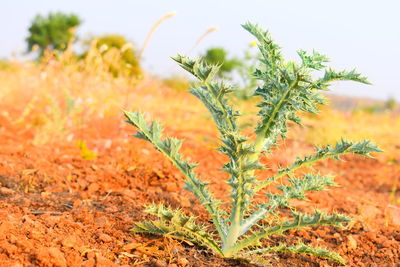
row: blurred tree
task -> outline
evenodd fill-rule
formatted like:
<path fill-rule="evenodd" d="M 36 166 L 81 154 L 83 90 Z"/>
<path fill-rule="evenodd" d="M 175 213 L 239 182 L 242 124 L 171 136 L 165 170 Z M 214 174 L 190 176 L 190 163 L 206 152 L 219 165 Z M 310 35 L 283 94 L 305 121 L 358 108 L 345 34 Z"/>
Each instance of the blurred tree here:
<path fill-rule="evenodd" d="M 221 66 L 219 71 L 218 76 L 222 78 L 231 80 L 232 84 L 234 84 L 236 89 L 234 94 L 240 99 L 246 100 L 250 98 L 253 94 L 257 86 L 259 81 L 253 76 L 254 71 L 258 68 L 263 68 L 259 63 L 258 59 L 260 55 L 252 50 L 255 46 L 255 42 L 251 42 L 249 46 L 244 52 L 244 56 L 239 58 L 227 58 L 227 53 L 224 48 L 216 47 L 208 49 L 203 57 L 206 62 L 210 64 L 220 64 Z"/>
<path fill-rule="evenodd" d="M 228 59 L 227 57 L 227 53 L 225 49 L 220 47 L 215 47 L 207 50 L 203 58 L 207 63 L 214 64 L 221 64 L 221 66 L 220 70 L 218 74 L 220 77 L 225 77 L 225 74 L 228 73 L 232 72 L 236 67 L 240 66 L 240 61 L 234 58 Z"/>
<path fill-rule="evenodd" d="M 74 41 L 76 28 L 81 24 L 81 19 L 77 15 L 73 14 L 66 14 L 59 12 L 55 13 L 51 13 L 46 17 L 41 15 L 37 15 L 32 22 L 31 26 L 29 28 L 29 36 L 26 40 L 28 44 L 28 50 L 31 51 L 37 49 L 39 50 L 39 55 L 42 56 L 45 50 L 48 49 L 61 51 L 65 50 L 68 46 L 69 42 Z"/>
<path fill-rule="evenodd" d="M 110 72 L 112 72 L 114 76 L 124 73 L 130 75 L 139 75 L 141 72 L 140 64 L 134 49 L 133 44 L 127 41 L 125 37 L 120 35 L 114 34 L 109 34 L 111 35 L 106 35 L 95 38 L 96 46 L 98 50 L 102 56 L 104 61 L 109 67 Z"/>

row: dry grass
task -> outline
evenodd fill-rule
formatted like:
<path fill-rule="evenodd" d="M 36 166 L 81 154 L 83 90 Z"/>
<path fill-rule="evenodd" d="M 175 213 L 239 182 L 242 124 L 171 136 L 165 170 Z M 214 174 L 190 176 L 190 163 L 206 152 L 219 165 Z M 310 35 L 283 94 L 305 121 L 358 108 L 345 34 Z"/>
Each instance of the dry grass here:
<path fill-rule="evenodd" d="M 85 60 L 79 60 L 69 53 L 57 58 L 49 52 L 41 63 L 8 62 L 8 67 L 0 69 L 0 108 L 0 115 L 11 126 L 32 134 L 27 136 L 27 140 L 36 145 L 42 145 L 62 140 L 66 138 L 70 140 L 85 140 L 86 131 L 96 132 L 99 138 L 111 138 L 111 133 L 117 133 L 123 124 L 122 110 L 141 110 L 164 122 L 167 128 L 195 132 L 214 129 L 204 107 L 189 94 L 169 87 L 163 81 L 144 73 L 141 78 L 122 75 L 116 78 L 108 72 L 110 60 L 105 60 L 95 46 L 92 46 Z M 400 118 L 392 113 L 374 114 L 363 112 L 351 112 L 345 113 L 325 108 L 321 115 L 307 116 L 305 120 L 305 127 L 293 127 L 290 137 L 298 140 L 321 145 L 335 142 L 344 136 L 352 140 L 370 139 L 381 146 L 387 153 L 382 154 L 389 160 L 398 160 L 400 148 Z M 253 103 L 236 101 L 253 124 L 256 122 Z M 113 60 L 121 60 L 117 55 Z"/>
<path fill-rule="evenodd" d="M 343 136 L 350 140 L 370 140 L 380 146 L 386 153 L 380 153 L 379 156 L 389 160 L 400 156 L 400 115 L 391 112 L 381 113 L 371 113 L 363 111 L 357 111 L 343 112 L 326 108 L 319 114 L 306 117 L 305 122 L 306 128 L 297 130 L 295 135 L 307 142 L 319 145 L 333 144 Z"/>
<path fill-rule="evenodd" d="M 11 67 L 0 70 L 0 89 L 1 108 L 0 115 L 11 125 L 33 133 L 31 137 L 32 141 L 35 145 L 43 145 L 69 136 L 78 139 L 84 139 L 85 130 L 94 130 L 102 134 L 112 127 L 119 128 L 122 123 L 122 110 L 127 109 L 132 110 L 139 109 L 151 112 L 155 116 L 172 122 L 171 127 L 189 129 L 196 126 L 198 121 L 188 119 L 201 110 L 200 104 L 191 100 L 193 98 L 170 89 L 164 85 L 163 81 L 153 78 L 146 74 L 139 78 L 137 77 L 121 76 L 116 78 L 108 72 L 108 64 L 93 46 L 88 57 L 84 60 L 79 61 L 73 57 L 63 57 L 57 58 L 49 53 L 41 63 L 30 63 L 13 62 Z M 204 115 L 199 115 L 199 121 Z"/>

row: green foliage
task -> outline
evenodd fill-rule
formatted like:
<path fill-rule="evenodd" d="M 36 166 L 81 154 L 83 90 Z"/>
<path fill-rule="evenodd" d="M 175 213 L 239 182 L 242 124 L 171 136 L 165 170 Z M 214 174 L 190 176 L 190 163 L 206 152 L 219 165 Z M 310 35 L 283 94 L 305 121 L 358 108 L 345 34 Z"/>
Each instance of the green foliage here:
<path fill-rule="evenodd" d="M 187 216 L 179 210 L 173 210 L 162 205 L 151 205 L 146 208 L 146 212 L 159 218 L 161 220 L 137 223 L 135 228 L 131 230 L 134 233 L 149 233 L 161 235 L 165 235 L 171 233 L 175 236 L 187 239 L 192 242 L 196 243 L 205 247 L 212 247 L 214 251 L 218 252 L 218 254 L 223 255 L 217 243 L 214 239 L 213 235 L 208 232 L 206 226 L 201 226 L 195 223 L 196 217 L 191 216 Z"/>
<path fill-rule="evenodd" d="M 66 49 L 71 39 L 72 41 L 75 35 L 75 30 L 81 23 L 81 19 L 77 15 L 73 14 L 66 14 L 59 12 L 55 13 L 51 13 L 46 17 L 41 15 L 37 15 L 32 22 L 28 30 L 30 34 L 26 40 L 28 44 L 28 50 L 32 51 L 36 46 L 39 50 L 40 55 L 43 55 L 44 51 L 47 49 L 62 51 Z"/>
<path fill-rule="evenodd" d="M 299 242 L 299 243 L 293 246 L 288 246 L 284 244 L 281 244 L 277 246 L 254 250 L 247 253 L 245 254 L 258 254 L 275 252 L 285 252 L 303 254 L 309 255 L 313 255 L 318 257 L 331 259 L 341 264 L 345 264 L 345 261 L 341 257 L 334 253 L 326 249 L 314 247 L 309 246 L 301 242 Z"/>
<path fill-rule="evenodd" d="M 266 168 L 259 161 L 260 157 L 270 155 L 272 146 L 276 146 L 279 138 L 286 139 L 287 121 L 293 121 L 300 124 L 299 112 L 317 113 L 319 105 L 325 102 L 320 92 L 328 89 L 330 82 L 337 80 L 350 80 L 365 83 L 369 82 L 355 71 L 335 71 L 325 66 L 328 58 L 316 52 L 309 54 L 299 50 L 300 63 L 284 60 L 279 47 L 271 38 L 268 32 L 253 24 L 248 23 L 242 26 L 257 38 L 260 52 L 262 68 L 256 68 L 254 75 L 261 82 L 253 95 L 261 97 L 259 108 L 259 122 L 254 131 L 256 136 L 255 140 L 243 135 L 237 123 L 241 113 L 230 105 L 228 95 L 235 90 L 215 76 L 220 72 L 221 65 L 210 65 L 201 60 L 194 60 L 178 55 L 174 59 L 179 65 L 197 78 L 200 82 L 190 90 L 209 110 L 219 132 L 221 145 L 218 150 L 230 159 L 222 168 L 231 176 L 227 182 L 231 188 L 229 209 L 222 208 L 222 202 L 214 197 L 207 187 L 208 183 L 198 178 L 194 170 L 196 165 L 185 160 L 179 152 L 182 140 L 162 136 L 162 126 L 157 122 L 148 123 L 140 112 L 124 112 L 128 122 L 139 130 L 135 136 L 151 143 L 170 160 L 186 177 L 186 189 L 192 192 L 209 213 L 219 238 L 215 239 L 214 235 L 204 227 L 194 225 L 194 217 L 188 217 L 181 212 L 153 204 L 147 209 L 160 219 L 156 221 L 137 223 L 134 232 L 161 234 L 168 234 L 186 238 L 210 249 L 224 257 L 239 257 L 250 258 L 251 254 L 282 251 L 307 254 L 330 259 L 340 263 L 345 261 L 337 254 L 324 249 L 311 247 L 300 243 L 294 246 L 281 245 L 274 247 L 266 246 L 261 242 L 272 235 L 283 234 L 288 230 L 321 225 L 342 226 L 351 219 L 339 213 L 327 214 L 317 210 L 311 215 L 298 212 L 290 204 L 291 199 L 307 200 L 306 194 L 311 191 L 321 191 L 336 185 L 331 176 L 323 176 L 315 172 L 311 166 L 324 159 L 339 159 L 342 155 L 351 153 L 369 157 L 371 152 L 379 152 L 379 149 L 368 141 L 353 143 L 343 139 L 334 146 L 316 148 L 315 154 L 296 159 L 293 163 L 281 169 L 272 177 L 261 180 L 255 176 L 255 170 Z M 279 193 L 264 193 L 267 199 L 261 204 L 254 203 L 254 197 L 272 186 L 279 189 Z M 310 173 L 300 174 L 295 172 L 302 167 L 310 167 Z M 316 79 L 312 76 L 314 70 L 323 71 L 323 76 Z M 283 215 L 282 211 L 291 213 L 289 217 Z M 265 220 L 267 216 L 276 220 Z"/>
<path fill-rule="evenodd" d="M 132 44 L 128 42 L 124 36 L 119 35 L 115 34 L 106 35 L 96 38 L 97 41 L 96 46 L 99 50 L 103 57 L 116 51 L 117 51 L 117 54 L 120 58 L 111 62 L 110 67 L 110 72 L 117 76 L 123 72 L 127 73 L 129 75 L 138 75 L 141 73 L 140 64 Z"/>
<path fill-rule="evenodd" d="M 214 65 L 220 65 L 220 67 L 217 74 L 221 77 L 224 77 L 226 73 L 230 73 L 231 72 L 237 67 L 241 64 L 240 63 L 239 61 L 233 58 L 228 59 L 230 58 L 227 57 L 227 53 L 225 49 L 220 47 L 215 47 L 207 50 L 203 58 L 206 63 Z"/>

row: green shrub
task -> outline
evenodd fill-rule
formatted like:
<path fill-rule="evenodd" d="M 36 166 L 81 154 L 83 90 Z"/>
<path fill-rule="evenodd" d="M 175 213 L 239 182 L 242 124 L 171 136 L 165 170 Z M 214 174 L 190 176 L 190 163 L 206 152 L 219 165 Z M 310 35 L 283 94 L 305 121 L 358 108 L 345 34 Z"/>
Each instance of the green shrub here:
<path fill-rule="evenodd" d="M 111 35 L 106 35 L 96 38 L 97 43 L 96 44 L 97 49 L 99 50 L 103 58 L 109 66 L 109 69 L 113 74 L 115 76 L 121 75 L 123 73 L 136 76 L 141 74 L 141 70 L 139 61 L 136 56 L 135 51 L 132 44 L 127 41 L 125 37 L 115 34 L 109 34 Z"/>
<path fill-rule="evenodd" d="M 207 50 L 203 58 L 206 63 L 214 65 L 220 65 L 220 67 L 217 74 L 221 77 L 224 77 L 226 73 L 227 74 L 233 71 L 236 67 L 240 65 L 239 61 L 233 58 L 229 58 L 227 57 L 227 53 L 225 49 L 220 47 L 215 47 Z"/>

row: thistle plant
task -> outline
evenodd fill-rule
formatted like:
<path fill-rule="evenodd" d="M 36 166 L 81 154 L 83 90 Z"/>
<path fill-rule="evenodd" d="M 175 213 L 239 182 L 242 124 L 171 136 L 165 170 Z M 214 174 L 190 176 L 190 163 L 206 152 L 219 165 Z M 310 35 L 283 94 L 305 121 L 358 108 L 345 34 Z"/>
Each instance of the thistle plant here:
<path fill-rule="evenodd" d="M 196 218 L 161 204 L 147 206 L 146 212 L 159 218 L 153 221 L 137 222 L 131 232 L 175 236 L 186 239 L 210 249 L 222 257 L 250 258 L 252 254 L 260 255 L 264 253 L 283 252 L 301 253 L 329 259 L 343 264 L 344 260 L 338 254 L 323 248 L 314 247 L 301 243 L 290 246 L 285 244 L 269 245 L 265 242 L 271 235 L 282 235 L 288 230 L 314 226 L 327 225 L 341 227 L 351 219 L 347 216 L 337 213 L 328 214 L 317 210 L 310 214 L 302 213 L 291 206 L 290 199 L 307 200 L 306 193 L 312 191 L 321 191 L 336 185 L 332 176 L 321 175 L 311 167 L 323 159 L 339 159 L 343 155 L 351 153 L 369 157 L 371 152 L 379 152 L 378 147 L 368 141 L 353 143 L 343 139 L 334 145 L 316 148 L 315 153 L 302 158 L 298 158 L 291 164 L 282 168 L 273 176 L 266 178 L 257 177 L 255 171 L 265 169 L 259 157 L 269 157 L 280 139 L 285 139 L 289 121 L 301 124 L 299 112 L 317 113 L 319 105 L 325 104 L 321 92 L 328 89 L 331 82 L 339 80 L 348 80 L 368 84 L 367 79 L 355 71 L 336 71 L 326 66 L 328 58 L 315 51 L 310 54 L 302 50 L 298 51 L 300 62 L 285 61 L 279 47 L 271 38 L 269 32 L 254 24 L 247 23 L 242 26 L 256 38 L 261 55 L 262 68 L 256 70 L 254 74 L 261 84 L 253 94 L 261 99 L 257 106 L 259 121 L 254 130 L 255 138 L 245 137 L 237 123 L 241 113 L 230 104 L 229 94 L 236 89 L 215 77 L 221 67 L 217 65 L 209 65 L 200 59 L 194 60 L 179 55 L 173 58 L 181 67 L 196 77 L 200 82 L 189 91 L 207 106 L 218 129 L 221 146 L 217 150 L 230 159 L 222 168 L 231 177 L 226 181 L 231 188 L 230 195 L 231 203 L 224 203 L 215 197 L 208 188 L 208 182 L 200 179 L 194 171 L 196 164 L 186 161 L 179 151 L 183 141 L 169 137 L 163 137 L 161 125 L 155 121 L 148 123 L 141 112 L 124 112 L 128 122 L 139 129 L 135 136 L 150 142 L 174 164 L 186 178 L 185 188 L 194 194 L 210 215 L 213 228 L 197 223 Z M 265 197 L 263 202 L 255 201 L 255 197 L 263 193 Z M 324 74 L 319 78 L 313 78 L 314 70 Z M 309 167 L 310 173 L 298 172 L 305 167 Z M 277 188 L 278 193 L 271 193 L 271 187 Z"/>

